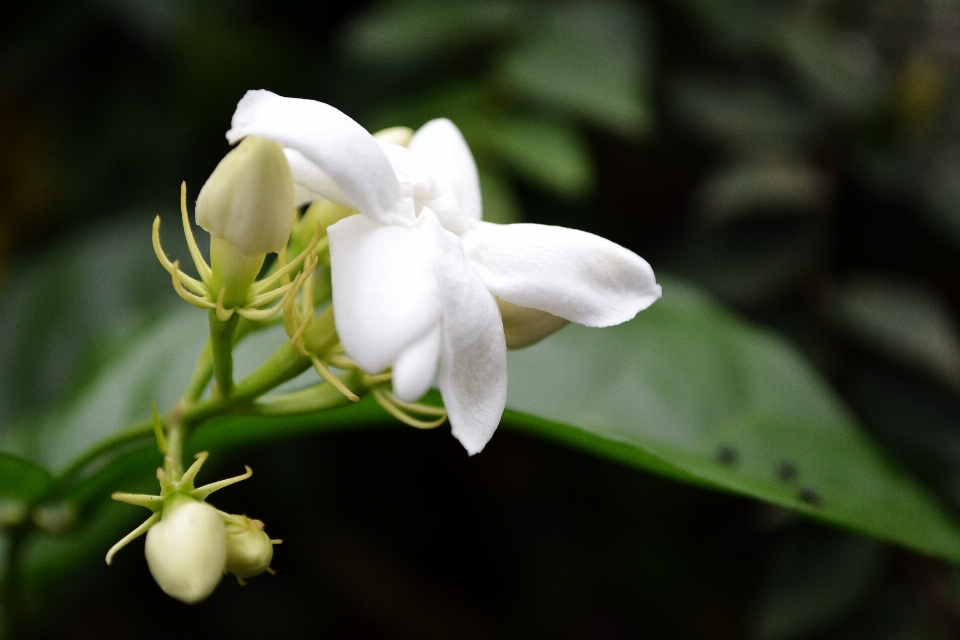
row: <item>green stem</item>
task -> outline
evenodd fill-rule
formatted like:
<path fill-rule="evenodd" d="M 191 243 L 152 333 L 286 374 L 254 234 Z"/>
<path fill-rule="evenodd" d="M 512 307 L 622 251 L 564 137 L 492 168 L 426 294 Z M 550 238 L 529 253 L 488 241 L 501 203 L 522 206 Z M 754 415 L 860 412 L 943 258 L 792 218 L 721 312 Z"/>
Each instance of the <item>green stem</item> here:
<path fill-rule="evenodd" d="M 187 388 L 177 405 L 182 410 L 195 404 L 199 399 L 213 375 L 213 365 L 212 348 L 210 340 L 208 339 L 192 374 Z M 265 329 L 273 325 L 275 321 L 258 323 L 241 318 L 233 334 L 233 340 L 234 348 L 248 334 Z"/>
<path fill-rule="evenodd" d="M 212 349 L 205 348 L 191 378 L 191 385 L 175 409 L 163 420 L 167 426 L 168 456 L 178 462 L 182 473 L 182 449 L 187 427 L 225 412 L 236 405 L 252 400 L 308 369 L 311 365 L 310 360 L 294 353 L 287 342 L 263 365 L 238 385 L 229 401 L 214 397 L 198 402 L 190 397 L 196 389 L 202 391 L 210 377 L 212 370 Z M 96 444 L 73 461 L 59 474 L 51 492 L 61 490 L 90 465 L 111 452 L 141 440 L 146 441 L 154 437 L 152 422 L 144 421 L 118 432 Z M 170 441 L 172 431 L 176 431 L 180 442 L 176 445 Z M 248 326 L 246 331 L 238 330 L 237 334 L 249 333 L 253 326 Z"/>
<path fill-rule="evenodd" d="M 237 385 L 236 390 L 237 399 L 241 402 L 253 400 L 287 381 L 291 380 L 308 369 L 312 366 L 310 359 L 295 352 L 292 348 L 290 343 L 286 342 L 277 349 L 266 362 Z"/>
<path fill-rule="evenodd" d="M 210 380 L 213 374 L 213 365 L 211 341 L 208 339 L 200 356 L 191 377 L 187 388 L 178 405 L 184 408 L 193 404 L 199 399 Z"/>
<path fill-rule="evenodd" d="M 304 389 L 286 394 L 263 397 L 252 406 L 252 412 L 261 415 L 289 415 L 314 412 L 351 404 L 351 400 L 346 397 L 332 385 L 328 383 L 321 383 Z M 359 372 L 351 371 L 338 376 L 350 390 L 359 395 L 363 389 Z"/>
<path fill-rule="evenodd" d="M 288 342 L 282 345 L 266 362 L 237 385 L 229 399 L 214 397 L 197 403 L 183 413 L 183 423 L 192 425 L 255 399 L 281 384 L 295 377 L 312 366 L 310 359 L 295 353 Z"/>
<path fill-rule="evenodd" d="M 209 310 L 210 341 L 213 366 L 213 373 L 217 386 L 218 395 L 224 398 L 229 398 L 233 392 L 233 361 L 232 354 L 234 342 L 233 335 L 240 317 L 234 313 L 227 321 L 221 321 L 217 318 L 215 310 Z"/>
<path fill-rule="evenodd" d="M 174 483 L 179 482 L 183 474 L 183 449 L 186 438 L 186 429 L 183 423 L 178 420 L 170 420 L 167 424 L 166 434 L 167 448 L 167 452 L 164 458 L 164 470 L 169 480 Z"/>

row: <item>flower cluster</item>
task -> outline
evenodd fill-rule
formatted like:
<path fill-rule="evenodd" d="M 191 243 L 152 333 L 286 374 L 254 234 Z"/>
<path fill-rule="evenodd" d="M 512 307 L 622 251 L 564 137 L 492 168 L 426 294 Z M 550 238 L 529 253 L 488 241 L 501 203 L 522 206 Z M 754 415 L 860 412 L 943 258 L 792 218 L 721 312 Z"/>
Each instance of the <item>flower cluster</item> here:
<path fill-rule="evenodd" d="M 256 136 L 281 144 L 302 200 L 328 200 L 361 214 L 343 218 L 328 228 L 334 320 L 345 353 L 370 375 L 391 370 L 393 396 L 403 404 L 420 399 L 437 380 L 453 433 L 471 455 L 481 450 L 491 437 L 505 408 L 507 384 L 506 349 L 533 343 L 571 321 L 596 328 L 626 322 L 661 296 L 661 290 L 648 263 L 628 249 L 588 233 L 558 227 L 532 224 L 497 225 L 483 221 L 478 176 L 472 153 L 457 128 L 447 119 L 432 120 L 411 136 L 393 135 L 394 140 L 377 139 L 342 112 L 320 102 L 282 97 L 264 90 L 248 92 L 238 105 L 226 138 L 233 143 Z"/>
<path fill-rule="evenodd" d="M 621 246 L 586 232 L 534 224 L 497 225 L 483 221 L 478 173 L 470 149 L 456 126 L 447 119 L 432 120 L 415 132 L 401 126 L 372 134 L 337 109 L 322 103 L 251 90 L 239 103 L 226 138 L 236 146 L 221 162 L 201 190 L 196 205 L 196 223 L 211 234 L 210 264 L 203 258 L 191 231 L 184 186 L 181 191 L 181 218 L 199 280 L 187 275 L 166 257 L 160 245 L 158 217 L 154 225 L 154 250 L 181 298 L 209 311 L 210 340 L 186 393 L 163 421 L 154 412 L 154 427 L 165 467 L 158 470 L 160 495 L 113 494 L 115 499 L 151 509 L 152 516 L 108 551 L 108 565 L 117 550 L 146 532 L 146 556 L 152 574 L 164 592 L 189 604 L 208 597 L 226 572 L 242 580 L 270 570 L 274 543 L 257 520 L 221 512 L 204 502 L 211 492 L 249 477 L 250 473 L 195 489 L 193 482 L 207 454 L 183 472 L 183 444 L 202 416 L 240 411 L 256 403 L 259 411 L 283 415 L 326 408 L 368 392 L 390 413 L 413 427 L 430 428 L 449 420 L 452 432 L 471 456 L 484 448 L 500 422 L 507 398 L 507 349 L 529 346 L 572 321 L 595 328 L 623 323 L 657 300 L 662 292 L 647 261 Z M 234 384 L 232 350 L 242 333 L 281 312 L 289 341 L 247 379 Z M 312 366 L 325 382 L 284 396 L 261 396 Z M 435 385 L 439 386 L 443 409 L 417 402 Z M 268 252 L 277 252 L 277 262 L 261 280 L 257 280 Z M 200 400 L 211 377 L 215 380 L 209 398 Z M 314 304 L 332 300 L 316 315 Z M 312 204 L 298 218 L 297 207 Z"/>

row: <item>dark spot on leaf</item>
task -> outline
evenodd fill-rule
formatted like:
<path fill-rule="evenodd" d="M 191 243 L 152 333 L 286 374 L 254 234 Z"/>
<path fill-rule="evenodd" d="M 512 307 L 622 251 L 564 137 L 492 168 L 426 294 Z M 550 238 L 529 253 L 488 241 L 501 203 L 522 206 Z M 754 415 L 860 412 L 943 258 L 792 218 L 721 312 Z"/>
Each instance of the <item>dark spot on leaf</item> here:
<path fill-rule="evenodd" d="M 728 445 L 721 445 L 718 449 L 715 457 L 717 461 L 723 464 L 732 466 L 737 464 L 738 460 L 738 455 L 736 450 L 732 447 Z"/>
<path fill-rule="evenodd" d="M 796 479 L 798 475 L 798 469 L 791 461 L 782 461 L 777 468 L 777 478 L 783 482 L 790 482 Z"/>
<path fill-rule="evenodd" d="M 798 497 L 799 500 L 813 506 L 822 506 L 823 502 L 821 496 L 815 491 L 807 487 L 804 487 L 799 490 Z"/>

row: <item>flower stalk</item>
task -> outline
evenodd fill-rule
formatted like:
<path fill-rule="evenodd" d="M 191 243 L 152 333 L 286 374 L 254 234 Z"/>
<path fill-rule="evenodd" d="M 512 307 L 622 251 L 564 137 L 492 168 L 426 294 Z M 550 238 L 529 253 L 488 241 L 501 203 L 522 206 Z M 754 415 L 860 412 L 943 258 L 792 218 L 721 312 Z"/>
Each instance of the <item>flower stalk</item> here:
<path fill-rule="evenodd" d="M 213 375 L 216 385 L 216 395 L 227 400 L 232 395 L 234 386 L 233 375 L 233 357 L 234 335 L 240 316 L 234 314 L 225 320 L 221 320 L 215 310 L 210 310 L 208 314 Z"/>

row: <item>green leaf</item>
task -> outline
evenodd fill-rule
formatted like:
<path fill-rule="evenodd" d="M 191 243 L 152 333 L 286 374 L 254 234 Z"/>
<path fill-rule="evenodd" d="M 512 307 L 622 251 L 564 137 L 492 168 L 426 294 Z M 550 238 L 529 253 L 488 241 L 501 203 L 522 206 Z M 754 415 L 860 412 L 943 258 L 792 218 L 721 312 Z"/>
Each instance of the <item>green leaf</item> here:
<path fill-rule="evenodd" d="M 805 144 L 822 136 L 822 127 L 815 116 L 797 104 L 781 89 L 770 83 L 754 81 L 748 82 L 702 74 L 685 74 L 674 78 L 667 85 L 668 106 L 677 117 L 702 134 L 728 147 L 739 150 L 765 150 L 781 147 L 785 144 Z"/>
<path fill-rule="evenodd" d="M 881 108 L 890 91 L 890 73 L 878 51 L 867 41 L 861 39 L 855 34 L 839 31 L 828 23 L 813 18 L 801 19 L 788 16 L 783 18 L 778 28 L 770 28 L 767 33 L 771 48 L 779 52 L 811 95 L 834 114 L 843 117 L 865 117 Z"/>
<path fill-rule="evenodd" d="M 203 347 L 207 329 L 204 314 L 190 307 L 171 317 L 130 345 L 127 353 L 102 371 L 94 383 L 67 405 L 42 419 L 19 424 L 0 441 L 4 450 L 13 451 L 46 467 L 55 473 L 62 471 L 78 456 L 131 424 L 149 419 L 152 402 L 165 411 L 178 399 Z"/>
<path fill-rule="evenodd" d="M 634 136 L 645 133 L 653 124 L 652 109 L 648 102 L 646 80 L 650 39 L 644 18 L 638 8 L 625 3 L 603 2 L 582 2 L 548 6 L 537 23 L 543 25 L 503 57 L 499 63 L 498 76 L 514 93 L 533 102 L 578 116 L 622 134 Z"/>
<path fill-rule="evenodd" d="M 960 560 L 960 536 L 955 525 L 913 481 L 891 465 L 859 430 L 850 414 L 796 352 L 780 338 L 748 326 L 687 287 L 667 283 L 665 299 L 630 323 L 603 331 L 573 326 L 537 346 L 510 354 L 510 408 L 504 423 L 675 478 L 783 505 L 819 519 L 953 560 Z M 205 314 L 186 308 L 157 324 L 66 408 L 32 426 L 20 443 L 33 459 L 60 471 L 76 457 L 135 421 L 146 419 L 153 401 L 164 410 L 176 400 L 206 335 Z M 217 450 L 349 425 L 386 423 L 385 414 L 370 400 L 332 411 L 289 418 L 229 416 L 202 426 L 189 443 L 190 448 Z M 160 459 L 148 435 L 132 448 L 105 460 L 63 496 L 75 504 L 98 504 L 114 489 L 133 489 L 125 481 L 147 478 Z M 238 378 L 250 371 L 284 340 L 281 327 L 252 336 L 236 350 Z M 309 371 L 287 388 L 314 382 L 317 377 Z"/>
<path fill-rule="evenodd" d="M 507 424 L 672 477 L 770 502 L 836 525 L 960 563 L 960 528 L 916 482 L 892 464 L 860 430 L 853 416 L 801 356 L 782 338 L 744 323 L 690 288 L 667 282 L 662 300 L 627 324 L 602 330 L 572 326 L 530 349 L 511 353 Z"/>
<path fill-rule="evenodd" d="M 581 134 L 572 126 L 538 119 L 515 117 L 500 120 L 491 131 L 487 142 L 499 153 L 500 157 L 516 171 L 551 192 L 570 198 L 577 198 L 586 195 L 593 188 L 593 171 L 589 150 Z"/>
<path fill-rule="evenodd" d="M 47 490 L 51 484 L 52 479 L 48 471 L 40 466 L 18 457 L 0 452 L 0 500 L 10 500 L 24 504 L 29 504 L 40 498 Z"/>
<path fill-rule="evenodd" d="M 166 273 L 157 262 L 151 247 L 150 232 L 152 213 L 131 211 L 123 219 L 100 225 L 42 252 L 35 259 L 14 269 L 0 292 L 0 375 L 0 429 L 63 400 L 64 396 L 78 391 L 125 347 L 130 338 L 178 300 Z M 187 257 L 187 249 L 175 215 L 165 215 L 164 246 L 171 256 Z M 176 215 L 175 201 L 171 210 Z"/>
<path fill-rule="evenodd" d="M 830 298 L 832 314 L 839 327 L 860 343 L 918 370 L 926 372 L 939 379 L 953 390 L 960 390 L 960 335 L 948 300 L 938 291 L 916 281 L 866 272 L 854 275 L 835 287 Z"/>
<path fill-rule="evenodd" d="M 382 66 L 410 66 L 421 65 L 468 46 L 497 36 L 512 29 L 517 22 L 521 7 L 516 3 L 493 0 L 486 0 L 464 3 L 447 0 L 416 0 L 381 3 L 363 12 L 348 24 L 342 35 L 342 46 L 346 54 L 357 60 Z"/>
<path fill-rule="evenodd" d="M 766 217 L 806 215 L 818 215 L 828 208 L 830 187 L 827 176 L 814 166 L 772 154 L 754 160 L 731 163 L 720 167 L 701 185 L 697 196 L 698 208 L 704 220 L 713 224 L 723 224 L 751 217 Z"/>
<path fill-rule="evenodd" d="M 501 224 L 508 224 L 522 221 L 521 207 L 510 183 L 497 173 L 492 171 L 479 171 L 479 178 L 482 196 L 483 217 L 485 221 Z"/>
<path fill-rule="evenodd" d="M 66 405 L 44 417 L 20 423 L 3 435 L 0 445 L 7 452 L 13 451 L 60 474 L 76 459 L 134 424 L 149 420 L 153 402 L 163 413 L 177 401 L 201 351 L 207 334 L 206 314 L 191 307 L 186 307 L 162 320 L 132 343 L 124 356 L 115 360 L 79 395 Z M 320 428 L 381 420 L 387 415 L 374 403 L 364 402 L 358 407 L 290 418 L 276 418 L 231 416 L 203 425 L 188 444 L 194 451 L 205 449 L 216 450 L 301 434 Z M 94 466 L 95 470 L 58 489 L 58 496 L 81 508 L 107 498 L 116 489 L 132 490 L 123 483 L 144 475 L 151 476 L 161 460 L 150 429 L 144 429 L 127 446 L 104 456 Z M 282 327 L 276 327 L 249 336 L 236 348 L 234 361 L 236 378 L 241 379 L 263 362 L 287 339 Z M 320 382 L 312 370 L 278 388 L 282 392 Z"/>

